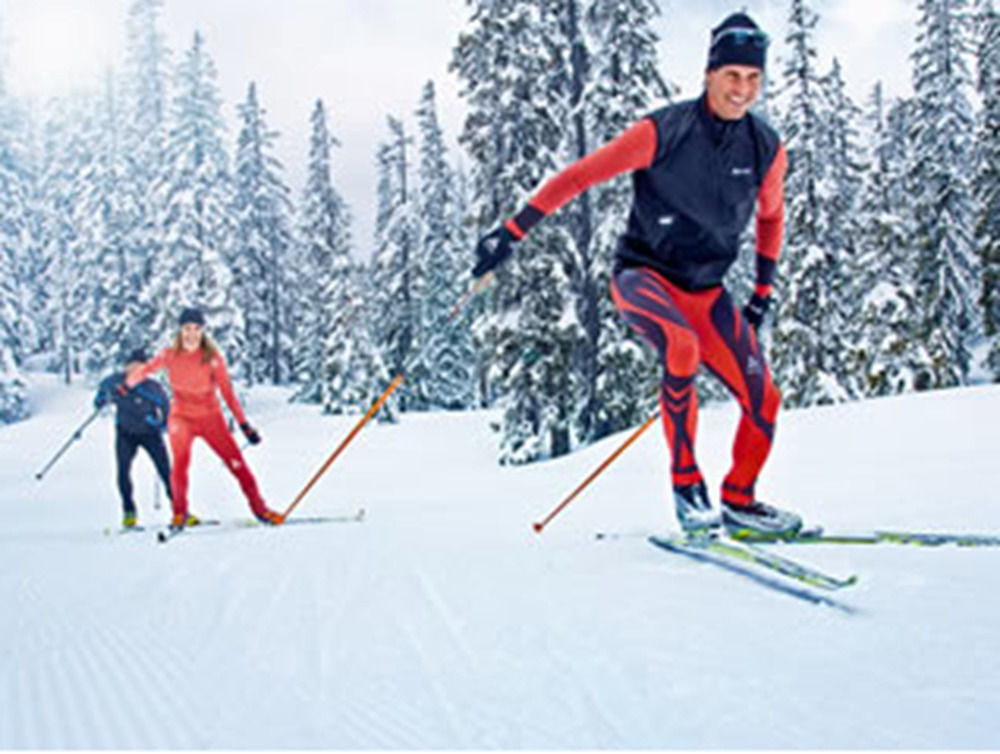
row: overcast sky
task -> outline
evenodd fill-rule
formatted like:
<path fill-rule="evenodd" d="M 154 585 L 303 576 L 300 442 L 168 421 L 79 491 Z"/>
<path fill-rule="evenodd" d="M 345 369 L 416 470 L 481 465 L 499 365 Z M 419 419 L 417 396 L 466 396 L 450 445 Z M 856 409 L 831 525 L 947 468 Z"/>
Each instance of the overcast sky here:
<path fill-rule="evenodd" d="M 371 241 L 375 183 L 374 158 L 376 143 L 385 137 L 385 115 L 404 116 L 410 127 L 424 82 L 431 78 L 437 84 L 441 119 L 454 154 L 462 117 L 457 81 L 447 70 L 453 46 L 469 15 L 463 0 L 165 0 L 160 24 L 176 61 L 190 47 L 194 31 L 200 29 L 217 68 L 232 145 L 237 135 L 236 105 L 245 98 L 248 82 L 255 80 L 269 126 L 279 131 L 278 156 L 285 162 L 287 183 L 299 194 L 307 151 L 310 113 L 317 97 L 323 99 L 342 147 L 335 152 L 334 178 L 350 204 L 356 218 L 355 243 L 359 255 L 367 257 Z M 94 84 L 106 66 L 122 67 L 126 12 L 131 0 L 0 0 L 0 33 L 9 89 L 18 96 L 43 97 Z M 836 53 L 852 95 L 861 103 L 876 80 L 882 79 L 891 95 L 909 95 L 910 55 L 915 35 L 916 0 L 818 0 L 812 4 L 821 15 L 816 37 L 823 70 Z M 660 57 L 664 76 L 680 86 L 685 97 L 700 90 L 709 29 L 728 13 L 745 7 L 772 36 L 771 63 L 782 54 L 788 0 L 737 1 L 701 0 L 694 11 L 684 0 L 659 0 L 663 14 L 655 23 L 661 36 Z"/>

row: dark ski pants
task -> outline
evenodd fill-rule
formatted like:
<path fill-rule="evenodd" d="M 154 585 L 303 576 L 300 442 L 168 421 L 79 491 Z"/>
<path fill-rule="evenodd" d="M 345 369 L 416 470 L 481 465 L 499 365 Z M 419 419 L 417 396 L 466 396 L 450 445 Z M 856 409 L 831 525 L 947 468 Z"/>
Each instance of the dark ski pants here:
<path fill-rule="evenodd" d="M 124 512 L 131 513 L 136 512 L 131 477 L 131 467 L 139 446 L 143 448 L 154 463 L 156 470 L 170 497 L 170 465 L 165 445 L 160 431 L 141 434 L 134 434 L 118 427 L 116 434 L 117 479 Z"/>
<path fill-rule="evenodd" d="M 612 280 L 612 297 L 623 318 L 639 335 L 656 348 L 664 368 L 660 397 L 662 422 L 672 456 L 671 467 L 673 485 L 680 486 L 702 481 L 694 451 L 697 422 L 697 397 L 694 382 L 698 367 L 701 363 L 724 384 L 740 404 L 742 412 L 733 447 L 732 465 L 723 483 L 722 499 L 737 505 L 754 501 L 754 486 L 772 445 L 774 425 L 781 397 L 773 381 L 755 334 L 722 286 L 700 291 L 687 291 L 676 286 L 652 269 L 638 267 L 620 270 Z"/>

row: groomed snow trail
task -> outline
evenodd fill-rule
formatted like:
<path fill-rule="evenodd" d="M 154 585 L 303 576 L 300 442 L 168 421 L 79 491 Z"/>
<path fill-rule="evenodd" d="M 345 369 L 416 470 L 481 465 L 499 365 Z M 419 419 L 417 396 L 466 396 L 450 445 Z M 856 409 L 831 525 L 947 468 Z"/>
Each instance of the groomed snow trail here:
<path fill-rule="evenodd" d="M 673 527 L 665 497 L 665 450 L 655 427 L 539 537 L 530 528 L 624 438 L 621 434 L 566 458 L 515 470 L 496 466 L 490 413 L 406 416 L 399 425 L 367 428 L 298 509 L 304 515 L 368 512 L 364 523 L 193 532 L 161 547 L 150 533 L 105 537 L 118 518 L 109 419 L 97 421 L 41 484 L 31 477 L 88 412 L 90 394 L 35 376 L 36 416 L 0 434 L 0 748 L 379 748 L 998 748 L 995 712 L 1000 706 L 1000 610 L 995 599 L 1000 549 L 809 546 L 781 551 L 836 573 L 859 573 L 861 583 L 836 595 L 858 612 L 852 615 L 792 599 L 710 566 L 681 559 L 651 547 L 638 535 Z M 783 414 L 761 492 L 836 530 L 873 527 L 1000 532 L 996 447 L 1000 447 L 1000 389 L 983 387 Z M 288 405 L 282 390 L 252 391 L 246 406 L 265 441 L 246 455 L 273 507 L 283 508 L 356 419 L 322 417 L 312 408 Z M 191 481 L 193 511 L 229 521 L 249 515 L 237 486 L 204 445 L 196 445 Z M 704 410 L 698 448 L 713 488 L 725 470 L 736 413 L 728 406 Z M 134 473 L 142 521 L 163 521 L 168 511 L 153 509 L 151 465 L 140 456 Z M 598 529 L 637 535 L 595 542 Z"/>

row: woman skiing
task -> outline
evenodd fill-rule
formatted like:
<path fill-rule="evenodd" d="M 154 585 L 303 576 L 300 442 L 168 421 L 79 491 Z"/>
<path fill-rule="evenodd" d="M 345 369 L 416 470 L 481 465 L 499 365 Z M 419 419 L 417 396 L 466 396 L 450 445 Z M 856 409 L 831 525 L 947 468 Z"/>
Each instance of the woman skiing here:
<path fill-rule="evenodd" d="M 234 439 L 229 432 L 216 393 L 218 389 L 250 444 L 260 443 L 260 435 L 248 422 L 233 390 L 223 358 L 217 346 L 204 330 L 205 320 L 200 309 L 188 308 L 181 313 L 179 322 L 180 328 L 171 346 L 163 350 L 151 360 L 129 374 L 125 384 L 130 389 L 157 371 L 166 368 L 173 395 L 173 407 L 168 420 L 168 433 L 173 461 L 171 480 L 173 515 L 170 529 L 181 530 L 187 520 L 187 485 L 192 442 L 201 436 L 223 461 L 239 482 L 254 515 L 260 522 L 276 525 L 283 523 L 283 516 L 267 507 Z"/>

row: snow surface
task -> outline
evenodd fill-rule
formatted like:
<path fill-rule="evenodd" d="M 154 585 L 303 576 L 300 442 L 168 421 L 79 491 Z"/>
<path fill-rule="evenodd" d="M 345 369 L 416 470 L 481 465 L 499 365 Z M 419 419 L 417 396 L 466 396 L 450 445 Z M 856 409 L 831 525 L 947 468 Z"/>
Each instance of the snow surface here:
<path fill-rule="evenodd" d="M 34 418 L 0 432 L 0 748 L 727 748 L 999 748 L 1000 656 L 999 549 L 806 546 L 781 551 L 841 575 L 856 571 L 861 583 L 836 595 L 853 613 L 802 602 L 730 573 L 654 549 L 640 535 L 675 527 L 666 499 L 666 451 L 658 426 L 649 431 L 539 536 L 531 527 L 623 440 L 621 434 L 568 457 L 524 468 L 499 468 L 488 413 L 405 415 L 400 425 L 367 427 L 300 506 L 301 516 L 367 509 L 365 522 L 263 529 L 196 530 L 160 547 L 151 533 L 105 536 L 118 522 L 110 416 L 95 422 L 41 483 L 32 476 L 88 414 L 91 393 L 34 376 Z M 784 413 L 760 493 L 836 530 L 884 527 L 999 532 L 1000 387 L 979 387 Z M 246 454 L 272 506 L 282 509 L 357 419 L 322 417 L 314 408 L 288 405 L 281 390 L 254 389 L 246 407 L 265 440 Z M 193 511 L 234 520 L 249 514 L 237 486 L 204 445 L 197 445 L 191 477 Z M 730 405 L 704 409 L 698 438 L 703 467 L 715 484 L 724 472 L 737 413 Z M 134 469 L 142 521 L 165 521 L 168 511 L 154 509 L 152 465 L 140 456 Z M 627 535 L 613 541 L 595 541 L 598 529 Z"/>

